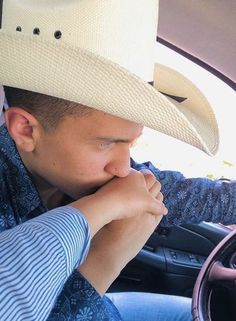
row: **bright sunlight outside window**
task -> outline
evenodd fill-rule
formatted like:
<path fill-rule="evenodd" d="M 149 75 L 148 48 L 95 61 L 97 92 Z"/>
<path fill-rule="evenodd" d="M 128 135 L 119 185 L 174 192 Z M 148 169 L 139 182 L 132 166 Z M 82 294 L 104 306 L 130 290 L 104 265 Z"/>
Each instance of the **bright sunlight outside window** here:
<path fill-rule="evenodd" d="M 137 161 L 141 162 L 151 160 L 158 168 L 163 169 L 179 170 L 187 177 L 196 177 L 223 178 L 236 179 L 236 152 L 234 144 L 234 137 L 236 137 L 236 126 L 235 122 L 236 108 L 236 92 L 214 75 L 170 49 L 160 44 L 157 44 L 156 61 L 166 65 L 175 69 L 183 74 L 196 84 L 205 95 L 214 108 L 219 125 L 220 135 L 220 147 L 216 156 L 211 157 L 195 148 L 168 136 L 167 136 L 145 127 L 143 135 L 131 151 L 131 155 Z"/>

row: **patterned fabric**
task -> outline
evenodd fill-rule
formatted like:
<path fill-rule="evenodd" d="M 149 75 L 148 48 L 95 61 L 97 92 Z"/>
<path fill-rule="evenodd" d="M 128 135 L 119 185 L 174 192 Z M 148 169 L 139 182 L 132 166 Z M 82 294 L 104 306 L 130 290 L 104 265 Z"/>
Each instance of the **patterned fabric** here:
<path fill-rule="evenodd" d="M 91 285 L 82 276 L 78 271 L 74 271 L 69 278 L 67 282 L 67 287 L 63 289 L 63 290 L 58 298 L 57 302 L 48 319 L 48 321 L 96 321 L 100 320 L 109 321 L 113 321 L 122 320 L 118 312 L 114 307 L 110 299 L 105 296 L 101 297 Z"/>
<path fill-rule="evenodd" d="M 38 216 L 47 211 L 41 200 L 39 195 L 22 161 L 13 141 L 12 141 L 4 124 L 0 129 L 0 232 L 4 231 L 13 227 L 30 219 Z M 67 281 L 64 286 L 62 293 L 58 298 L 50 316 L 49 320 L 58 320 L 75 321 L 79 320 L 120 321 L 121 319 L 118 311 L 108 298 L 101 298 L 94 288 L 90 285 L 86 279 L 81 275 L 75 271 Z M 45 294 L 41 292 L 41 297 Z M 87 319 L 85 318 L 87 313 Z"/>
<path fill-rule="evenodd" d="M 226 182 L 218 180 L 213 181 L 206 178 L 185 178 L 180 172 L 172 171 L 161 171 L 155 167 L 150 161 L 143 164 L 137 164 L 135 161 L 131 160 L 132 167 L 138 170 L 145 168 L 151 170 L 157 179 L 161 182 L 162 188 L 162 192 L 164 196 L 164 202 L 168 210 L 168 214 L 163 219 L 161 223 L 162 226 L 168 226 L 179 225 L 185 223 L 198 223 L 205 221 L 226 224 L 224 225 L 236 223 L 236 181 Z"/>
<path fill-rule="evenodd" d="M 9 135 L 5 125 L 0 127 L 0 232 L 13 227 L 47 211 L 43 204 L 37 191 L 23 164 L 14 144 Z"/>
<path fill-rule="evenodd" d="M 202 221 L 220 222 L 225 224 L 236 223 L 236 182 L 227 183 L 220 181 L 212 181 L 204 178 L 192 179 L 186 179 L 181 173 L 172 171 L 161 171 L 156 168 L 149 162 L 142 164 L 138 164 L 131 160 L 131 166 L 138 170 L 145 168 L 150 169 L 161 183 L 166 206 L 169 211 L 167 216 L 163 219 L 161 224 L 166 226 L 177 225 L 184 223 L 198 223 Z M 0 213 L 0 231 L 3 231 L 28 220 L 41 214 L 47 210 L 44 206 L 36 189 L 25 168 L 13 142 L 8 133 L 4 125 L 0 129 Z M 50 316 L 49 320 L 108 320 L 120 320 L 118 312 L 111 302 L 106 297 L 101 298 L 87 281 L 79 274 L 79 273 L 74 272 L 67 281 L 61 294 L 58 298 L 55 306 Z"/>

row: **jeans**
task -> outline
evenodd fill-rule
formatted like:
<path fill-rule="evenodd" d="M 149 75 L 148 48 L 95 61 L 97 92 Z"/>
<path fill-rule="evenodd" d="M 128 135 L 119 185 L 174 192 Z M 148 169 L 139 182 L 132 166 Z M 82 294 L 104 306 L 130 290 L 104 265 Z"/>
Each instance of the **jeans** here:
<path fill-rule="evenodd" d="M 191 308 L 191 299 L 183 297 L 159 294 L 150 293 L 134 292 L 121 292 L 119 293 L 108 293 L 106 294 L 112 301 L 119 311 L 124 321 L 192 321 Z"/>

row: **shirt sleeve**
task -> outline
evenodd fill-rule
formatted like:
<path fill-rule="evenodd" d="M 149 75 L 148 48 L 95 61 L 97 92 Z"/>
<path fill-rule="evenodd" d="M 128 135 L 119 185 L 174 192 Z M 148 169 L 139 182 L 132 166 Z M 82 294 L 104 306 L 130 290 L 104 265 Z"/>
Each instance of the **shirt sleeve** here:
<path fill-rule="evenodd" d="M 139 164 L 131 160 L 132 167 L 138 170 L 145 168 L 150 170 L 160 182 L 162 186 L 162 191 L 164 198 L 164 202 L 168 210 L 168 214 L 163 219 L 161 223 L 162 226 L 166 226 L 179 225 L 185 223 L 198 223 L 205 221 L 226 224 L 236 224 L 236 181 L 226 182 L 218 180 L 212 180 L 205 178 L 185 178 L 184 175 L 179 172 L 173 171 L 162 171 L 157 168 L 150 162 Z"/>
<path fill-rule="evenodd" d="M 85 260 L 90 244 L 90 231 L 89 226 L 84 216 L 77 210 L 69 206 L 65 206 L 50 211 L 38 217 L 9 230 L 5 231 L 0 234 L 0 321 L 27 321 L 32 320 L 39 321 L 47 319 L 54 304 L 66 281 L 74 269 Z"/>

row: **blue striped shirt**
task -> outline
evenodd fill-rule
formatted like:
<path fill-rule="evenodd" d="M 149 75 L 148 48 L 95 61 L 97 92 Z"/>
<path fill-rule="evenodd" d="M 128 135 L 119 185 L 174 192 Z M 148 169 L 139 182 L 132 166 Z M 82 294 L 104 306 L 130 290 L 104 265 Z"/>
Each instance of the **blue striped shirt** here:
<path fill-rule="evenodd" d="M 0 300 L 1 304 L 0 313 L 0 320 L 5 321 L 18 320 L 16 321 L 46 320 L 55 302 L 56 298 L 62 289 L 67 279 L 74 269 L 83 262 L 88 252 L 90 241 L 90 232 L 88 224 L 83 215 L 77 210 L 69 206 L 65 206 L 48 212 L 23 224 L 17 226 L 0 234 L 1 253 L 0 258 Z"/>

